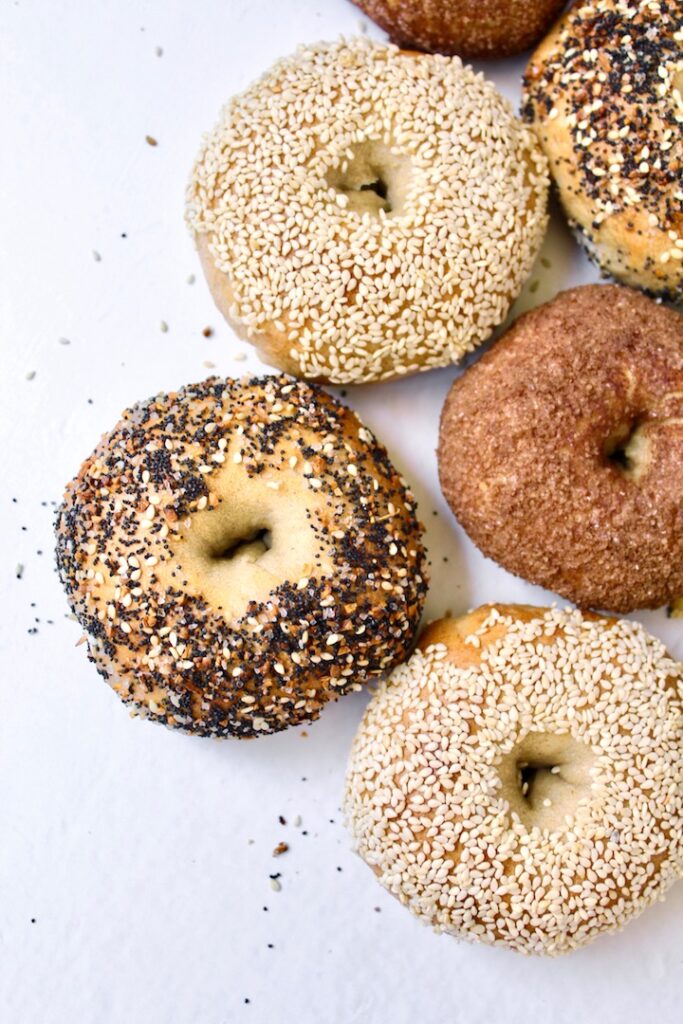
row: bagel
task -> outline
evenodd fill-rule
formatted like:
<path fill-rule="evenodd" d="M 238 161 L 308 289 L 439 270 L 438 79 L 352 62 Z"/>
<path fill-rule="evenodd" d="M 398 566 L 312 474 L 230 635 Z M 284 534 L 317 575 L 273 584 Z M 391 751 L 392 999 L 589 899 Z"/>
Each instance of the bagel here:
<path fill-rule="evenodd" d="M 680 301 L 683 297 L 683 8 L 680 0 L 596 0 L 576 3 L 541 44 L 531 59 L 525 75 L 524 116 L 534 127 L 548 159 L 563 207 L 589 255 L 609 274 L 626 284 Z"/>
<path fill-rule="evenodd" d="M 388 33 L 392 41 L 401 46 L 445 54 L 457 54 L 462 57 L 492 59 L 510 56 L 528 49 L 542 37 L 565 5 L 565 0 L 353 0 L 363 11 Z"/>
<path fill-rule="evenodd" d="M 319 389 L 281 376 L 234 380 L 211 379 L 135 405 L 102 440 L 68 487 L 57 518 L 57 565 L 73 611 L 85 632 L 90 658 L 121 699 L 146 718 L 201 735 L 251 737 L 317 718 L 323 705 L 383 672 L 406 657 L 419 621 L 426 589 L 425 558 L 414 500 L 378 442 L 353 412 Z"/>
<path fill-rule="evenodd" d="M 656 608 L 683 596 L 683 317 L 637 292 L 617 286 L 593 285 L 570 290 L 521 317 L 481 360 L 454 383 L 442 411 L 438 456 L 441 485 L 449 506 L 476 545 L 510 571 L 584 606 L 623 612 L 646 607 Z"/>
<path fill-rule="evenodd" d="M 226 107 L 220 123 L 205 140 L 189 185 L 187 217 L 214 300 L 236 331 L 254 343 L 266 361 L 301 378 L 338 383 L 359 383 L 387 379 L 454 362 L 483 342 L 504 319 L 531 268 L 545 231 L 547 190 L 545 162 L 531 131 L 522 127 L 495 88 L 456 59 L 407 53 L 366 40 L 302 47 L 295 56 L 277 63 L 264 77 Z"/>
<path fill-rule="evenodd" d="M 372 699 L 351 749 L 344 808 L 355 847 L 385 887 L 425 923 L 463 939 L 507 947 L 518 952 L 557 955 L 586 944 L 601 933 L 615 931 L 662 896 L 683 870 L 683 670 L 639 624 L 567 610 L 491 605 L 457 619 L 444 619 L 428 627 L 408 663 L 397 668 Z"/>

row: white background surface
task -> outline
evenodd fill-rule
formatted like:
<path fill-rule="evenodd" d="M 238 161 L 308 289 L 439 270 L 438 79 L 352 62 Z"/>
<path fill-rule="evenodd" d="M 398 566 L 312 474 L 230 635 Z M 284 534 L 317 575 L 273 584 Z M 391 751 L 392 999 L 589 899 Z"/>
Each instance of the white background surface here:
<path fill-rule="evenodd" d="M 226 376 L 261 367 L 251 350 L 237 341 L 215 312 L 183 223 L 183 189 L 200 140 L 227 98 L 300 43 L 359 31 L 360 13 L 345 0 L 214 0 L 206 3 L 3 0 L 0 9 L 0 338 L 3 386 L 0 596 L 0 1021 L 5 1024 L 222 1024 L 233 1021 L 362 1024 L 526 1024 L 679 1022 L 683 1000 L 683 884 L 620 935 L 556 961 L 528 960 L 506 951 L 463 945 L 427 931 L 377 885 L 370 871 L 351 852 L 338 810 L 347 752 L 367 696 L 350 696 L 308 728 L 245 744 L 189 738 L 130 718 L 87 661 L 52 569 L 51 503 L 125 404 L 206 376 L 208 359 Z M 484 560 L 456 527 L 438 491 L 434 451 L 439 410 L 455 369 L 348 392 L 348 399 L 382 438 L 419 497 L 433 564 L 429 616 L 494 600 L 546 601 L 552 599 Z M 541 283 L 526 304 L 542 301 L 572 282 L 596 279 L 557 216 L 544 252 L 553 264 L 531 275 Z M 683 658 L 683 628 L 658 611 L 640 617 Z M 521 62 L 505 62 L 486 69 L 516 104 Z M 288 854 L 273 861 L 271 850 L 281 839 L 291 844 Z M 268 875 L 281 870 L 282 892 L 272 892 Z"/>

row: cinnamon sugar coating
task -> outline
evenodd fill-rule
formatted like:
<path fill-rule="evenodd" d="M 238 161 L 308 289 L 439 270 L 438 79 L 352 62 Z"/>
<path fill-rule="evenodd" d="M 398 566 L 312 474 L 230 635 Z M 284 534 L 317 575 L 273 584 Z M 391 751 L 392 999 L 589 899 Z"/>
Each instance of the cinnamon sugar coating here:
<path fill-rule="evenodd" d="M 683 595 L 683 317 L 634 291 L 616 286 L 592 285 L 570 290 L 520 318 L 486 355 L 453 384 L 442 413 L 438 455 L 441 487 L 455 515 L 481 551 L 511 571 L 585 606 L 622 611 L 664 605 Z"/>
<path fill-rule="evenodd" d="M 445 54 L 457 54 L 464 57 L 492 59 L 510 56 L 530 48 L 550 27 L 565 5 L 565 0 L 353 0 L 361 9 L 389 34 L 392 42 L 404 47 Z"/>

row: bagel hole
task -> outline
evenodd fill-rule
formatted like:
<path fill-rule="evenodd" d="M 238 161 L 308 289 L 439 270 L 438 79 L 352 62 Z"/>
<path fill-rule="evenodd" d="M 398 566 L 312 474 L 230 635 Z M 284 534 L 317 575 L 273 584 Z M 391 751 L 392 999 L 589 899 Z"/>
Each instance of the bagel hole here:
<path fill-rule="evenodd" d="M 373 191 L 380 199 L 385 200 L 387 199 L 388 191 L 388 186 L 381 178 L 375 179 L 375 181 L 360 185 L 359 192 L 368 191 Z"/>
<path fill-rule="evenodd" d="M 541 763 L 543 762 L 531 763 L 521 761 L 517 763 L 518 777 L 518 784 L 522 797 L 532 807 L 535 793 L 535 785 L 538 778 L 539 774 L 546 772 L 553 774 L 558 774 L 561 770 L 560 765 Z"/>
<path fill-rule="evenodd" d="M 641 431 L 642 420 L 638 417 L 629 423 L 622 426 L 609 437 L 604 449 L 604 453 L 607 463 L 623 475 L 632 478 L 637 478 L 644 469 L 647 443 L 644 435 Z"/>
<path fill-rule="evenodd" d="M 361 214 L 367 212 L 379 216 L 381 210 L 386 214 L 400 212 L 405 192 L 411 176 L 411 162 L 407 156 L 393 152 L 385 143 L 367 140 L 351 148 L 337 165 L 327 172 L 326 181 L 337 193 L 346 197 L 346 208 Z"/>
<path fill-rule="evenodd" d="M 218 548 L 214 548 L 210 553 L 211 559 L 215 561 L 227 561 L 243 556 L 249 557 L 252 561 L 256 560 L 272 548 L 272 531 L 267 527 L 261 527 L 253 530 L 244 536 L 236 539 L 232 538 L 225 544 L 221 544 Z"/>
<path fill-rule="evenodd" d="M 572 816 L 580 799 L 589 794 L 592 781 L 590 770 L 594 762 L 594 755 L 588 746 L 567 735 L 539 733 L 527 734 L 500 763 L 499 768 L 503 797 L 507 800 L 511 811 L 528 828 L 537 827 L 555 830 L 568 828 L 567 816 Z"/>
<path fill-rule="evenodd" d="M 672 90 L 674 94 L 674 98 L 679 107 L 683 109 L 683 71 L 680 71 L 673 76 L 672 86 Z"/>

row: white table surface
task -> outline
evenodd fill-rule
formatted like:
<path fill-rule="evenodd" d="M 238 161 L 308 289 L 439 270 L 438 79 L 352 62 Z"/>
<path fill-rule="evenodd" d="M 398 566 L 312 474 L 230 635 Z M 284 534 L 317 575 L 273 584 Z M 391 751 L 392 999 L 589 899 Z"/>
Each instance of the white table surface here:
<path fill-rule="evenodd" d="M 207 360 L 226 376 L 262 367 L 251 350 L 237 340 L 214 309 L 183 221 L 184 186 L 202 133 L 213 124 L 224 101 L 299 43 L 359 32 L 361 16 L 346 0 L 118 1 L 3 0 L 0 10 L 0 338 L 3 386 L 0 599 L 0 1021 L 4 1024 L 218 1024 L 236 1021 L 341 1024 L 527 1024 L 680 1022 L 683 997 L 683 884 L 620 935 L 555 961 L 527 959 L 503 950 L 468 946 L 426 930 L 378 886 L 368 868 L 352 852 L 338 812 L 347 752 L 368 695 L 349 696 L 309 727 L 249 743 L 208 741 L 177 734 L 131 718 L 88 663 L 53 570 L 52 505 L 99 437 L 133 400 L 207 376 Z M 438 491 L 434 451 L 439 410 L 455 368 L 391 384 L 348 389 L 348 399 L 384 441 L 418 494 L 433 565 L 429 617 L 492 600 L 550 601 L 553 597 L 512 577 L 482 557 L 456 526 Z M 542 302 L 566 285 L 596 278 L 556 214 L 544 252 L 553 264 L 531 275 L 541 283 L 520 305 Z M 660 612 L 638 616 L 683 658 L 683 627 Z M 521 61 L 488 66 L 487 71 L 517 103 Z M 281 871 L 282 891 L 273 892 L 268 875 Z M 275 861 L 271 851 L 283 839 L 290 851 Z"/>

